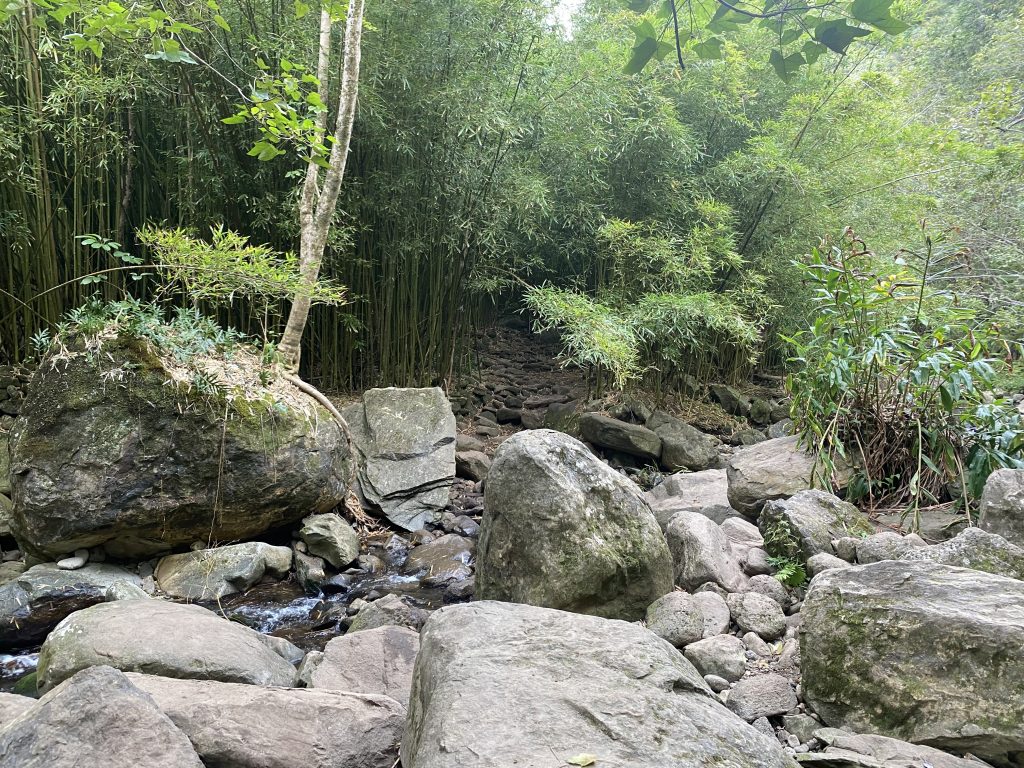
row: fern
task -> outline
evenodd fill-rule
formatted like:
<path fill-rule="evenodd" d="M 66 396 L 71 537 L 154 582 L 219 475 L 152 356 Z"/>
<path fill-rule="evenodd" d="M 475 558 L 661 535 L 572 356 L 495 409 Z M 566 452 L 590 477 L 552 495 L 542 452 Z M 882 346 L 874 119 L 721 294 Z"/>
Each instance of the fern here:
<path fill-rule="evenodd" d="M 774 577 L 783 584 L 792 588 L 798 588 L 803 586 L 807 581 L 807 575 L 804 566 L 798 561 L 787 558 L 777 557 L 769 557 L 768 562 L 775 570 Z"/>

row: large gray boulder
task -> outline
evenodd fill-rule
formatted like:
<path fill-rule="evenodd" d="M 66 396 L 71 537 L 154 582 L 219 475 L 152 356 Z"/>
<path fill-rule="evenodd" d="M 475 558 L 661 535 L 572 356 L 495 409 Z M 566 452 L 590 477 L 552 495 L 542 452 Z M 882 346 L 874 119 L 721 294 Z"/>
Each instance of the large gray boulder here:
<path fill-rule="evenodd" d="M 154 575 L 159 586 L 167 595 L 193 601 L 210 601 L 246 590 L 266 575 L 282 578 L 287 575 L 292 563 L 292 550 L 287 547 L 272 546 L 261 542 L 250 542 L 196 551 L 164 557 L 158 562 Z"/>
<path fill-rule="evenodd" d="M 1000 536 L 1016 546 L 1024 547 L 1024 469 L 997 469 L 989 476 L 982 494 L 978 524 L 983 530 Z"/>
<path fill-rule="evenodd" d="M 307 687 L 313 688 L 385 695 L 407 706 L 409 701 L 414 665 L 419 648 L 419 633 L 405 627 L 385 626 L 336 637 L 327 643 L 323 652 L 310 663 L 303 665 Z"/>
<path fill-rule="evenodd" d="M 37 684 L 40 691 L 46 691 L 86 667 L 105 664 L 124 670 L 180 678 L 209 679 L 258 685 L 292 686 L 297 672 L 281 653 L 282 645 L 241 624 L 227 620 L 199 606 L 151 600 L 126 600 L 99 604 L 77 612 L 64 619 L 48 636 L 41 649 L 37 674 Z"/>
<path fill-rule="evenodd" d="M 767 440 L 738 451 L 727 464 L 728 488 L 728 498 L 733 507 L 751 519 L 756 519 L 758 513 L 766 501 L 789 497 L 803 490 L 827 486 L 823 468 L 818 463 L 814 454 L 807 451 L 800 445 L 796 436 Z M 848 471 L 838 467 L 835 482 L 840 488 L 848 479 Z"/>
<path fill-rule="evenodd" d="M 662 444 L 660 437 L 651 430 L 641 425 L 625 422 L 596 413 L 583 413 L 580 418 L 580 430 L 583 438 L 597 447 L 610 449 L 648 460 L 657 461 L 661 454 Z"/>
<path fill-rule="evenodd" d="M 180 380 L 181 374 L 143 342 L 116 338 L 104 341 L 101 355 L 89 355 L 73 342 L 64 360 L 45 358 L 38 367 L 13 432 L 11 451 L 15 535 L 25 550 L 50 557 L 101 544 L 114 555 L 139 558 L 196 540 L 243 540 L 317 510 L 330 509 L 344 498 L 347 482 L 347 445 L 339 426 L 320 405 L 287 383 L 263 391 L 255 402 L 238 397 L 187 395 L 166 382 Z M 223 367 L 235 364 L 216 360 Z"/>
<path fill-rule="evenodd" d="M 650 603 L 673 589 L 672 564 L 665 538 L 637 486 L 596 458 L 582 443 L 564 434 L 549 430 L 528 430 L 512 436 L 499 447 L 489 473 L 477 557 L 476 594 L 480 599 L 516 602 L 628 620 L 642 620 Z"/>
<path fill-rule="evenodd" d="M 359 481 L 362 494 L 367 503 L 393 523 L 407 530 L 417 530 L 436 520 L 448 502 L 450 488 L 455 478 L 455 418 L 450 405 L 442 390 L 435 387 L 420 389 L 387 388 L 366 390 L 361 401 L 344 409 L 343 414 L 350 427 L 359 458 Z"/>
<path fill-rule="evenodd" d="M 299 532 L 299 538 L 306 543 L 310 555 L 321 557 L 336 569 L 345 568 L 358 558 L 360 549 L 360 540 L 355 530 L 337 514 L 315 514 L 303 519 L 303 525 Z"/>
<path fill-rule="evenodd" d="M 37 704 L 0 730 L 0 768 L 140 768 L 203 768 L 203 764 L 188 739 L 156 705 L 151 697 L 131 684 L 124 674 L 107 666 L 96 666 L 80 672 L 41 698 Z"/>
<path fill-rule="evenodd" d="M 952 539 L 935 545 L 908 550 L 900 559 L 910 561 L 939 563 L 973 569 L 1024 581 L 1024 549 L 1015 546 L 999 535 L 988 533 L 978 527 L 970 527 Z"/>
<path fill-rule="evenodd" d="M 215 768 L 393 768 L 397 744 L 402 738 L 406 713 L 405 707 L 388 697 L 339 691 L 274 688 L 212 681 L 171 679 L 159 676 L 129 673 L 127 679 L 153 699 L 157 707 L 186 735 L 207 767 Z"/>
<path fill-rule="evenodd" d="M 780 745 L 732 715 L 712 695 L 695 669 L 675 648 L 639 625 L 522 605 L 482 602 L 445 607 L 433 615 L 423 630 L 406 733 L 401 746 L 402 764 L 407 768 L 480 768 L 498 766 L 562 766 L 581 755 L 594 755 L 598 762 L 623 768 L 733 766 L 747 768 L 790 768 L 794 765 L 783 753 Z"/>
<path fill-rule="evenodd" d="M 803 605 L 801 634 L 802 684 L 806 702 L 830 725 L 958 751 L 967 751 L 996 762 L 1006 762 L 1008 754 L 1024 751 L 1024 619 L 1024 582 L 966 569 L 924 562 L 883 561 L 869 565 L 826 571 L 814 577 Z"/>
<path fill-rule="evenodd" d="M 54 563 L 43 563 L 30 568 L 0 587 L 0 650 L 29 647 L 41 643 L 54 627 L 63 619 L 76 611 L 104 602 L 107 589 L 120 581 L 138 586 L 142 583 L 137 575 L 117 565 L 90 563 L 80 569 L 70 571 L 58 569 Z"/>
<path fill-rule="evenodd" d="M 697 512 L 721 524 L 724 520 L 740 515 L 730 505 L 727 494 L 728 484 L 725 469 L 708 469 L 703 471 L 690 473 L 682 472 L 671 475 L 645 495 L 659 523 L 664 531 L 675 514 L 682 511 Z"/>
<path fill-rule="evenodd" d="M 990 768 L 987 764 L 975 759 L 961 758 L 936 749 L 878 735 L 856 734 L 834 728 L 819 728 L 814 731 L 814 738 L 827 745 L 824 752 L 804 755 L 800 764 L 815 768 L 903 768 L 925 766 L 932 768 Z"/>
<path fill-rule="evenodd" d="M 832 541 L 840 538 L 868 536 L 874 533 L 874 528 L 865 516 L 853 505 L 819 489 L 796 492 L 791 498 L 767 502 L 763 507 L 758 522 L 768 552 L 774 556 L 801 560 L 805 562 L 811 557 L 822 552 L 833 554 Z"/>
<path fill-rule="evenodd" d="M 655 411 L 645 424 L 661 439 L 662 448 L 660 458 L 661 465 L 671 471 L 683 470 L 703 471 L 718 463 L 718 440 L 702 432 L 689 424 L 661 411 Z"/>
<path fill-rule="evenodd" d="M 744 589 L 747 581 L 726 535 L 714 521 L 698 513 L 692 512 L 681 512 L 672 517 L 665 534 L 674 564 L 674 578 L 677 585 L 691 592 L 706 582 L 712 582 L 731 592 Z"/>

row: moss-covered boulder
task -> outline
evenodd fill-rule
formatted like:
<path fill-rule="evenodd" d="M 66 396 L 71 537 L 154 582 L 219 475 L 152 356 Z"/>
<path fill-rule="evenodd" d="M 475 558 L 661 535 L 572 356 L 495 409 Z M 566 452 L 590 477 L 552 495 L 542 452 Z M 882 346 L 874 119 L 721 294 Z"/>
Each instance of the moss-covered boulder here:
<path fill-rule="evenodd" d="M 778 557 L 805 561 L 819 553 L 835 554 L 831 541 L 846 537 L 866 537 L 874 533 L 874 526 L 854 505 L 844 501 L 833 495 L 819 490 L 805 490 L 797 493 L 790 498 L 770 501 L 765 504 L 758 519 L 758 525 L 769 554 Z"/>
<path fill-rule="evenodd" d="M 147 342 L 114 337 L 89 344 L 70 344 L 50 354 L 37 369 L 13 432 L 11 455 L 14 510 L 11 528 L 25 550 L 50 557 L 102 544 L 115 556 L 146 556 L 197 540 L 237 540 L 337 505 L 347 489 L 347 446 L 339 426 L 321 406 L 286 382 L 262 384 L 257 366 L 245 354 L 181 364 L 171 356 L 159 355 Z M 204 381 L 221 383 L 208 394 L 198 394 L 191 377 L 200 369 Z"/>
<path fill-rule="evenodd" d="M 1007 763 L 1009 754 L 1024 752 L 1024 596 L 1024 582 L 964 568 L 924 562 L 884 561 L 863 566 L 824 571 L 813 579 L 803 606 L 801 639 L 802 685 L 806 701 L 829 726 L 883 735 L 940 748 L 969 752 L 998 764 Z"/>
<path fill-rule="evenodd" d="M 477 556 L 476 595 L 481 599 L 522 603 L 633 621 L 643 619 L 650 603 L 673 590 L 673 566 L 666 539 L 638 486 L 597 459 L 582 443 L 564 434 L 549 430 L 528 430 L 515 435 L 500 445 L 489 472 L 485 493 L 485 508 Z"/>

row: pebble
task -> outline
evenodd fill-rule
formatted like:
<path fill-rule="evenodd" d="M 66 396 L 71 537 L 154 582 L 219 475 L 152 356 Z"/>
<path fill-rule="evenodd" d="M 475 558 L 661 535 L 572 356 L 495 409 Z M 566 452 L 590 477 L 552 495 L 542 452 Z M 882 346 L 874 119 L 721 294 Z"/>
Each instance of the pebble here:
<path fill-rule="evenodd" d="M 56 562 L 58 569 L 65 570 L 76 570 L 85 566 L 89 558 L 89 552 L 85 549 L 80 549 L 75 551 L 73 556 L 62 559 Z"/>

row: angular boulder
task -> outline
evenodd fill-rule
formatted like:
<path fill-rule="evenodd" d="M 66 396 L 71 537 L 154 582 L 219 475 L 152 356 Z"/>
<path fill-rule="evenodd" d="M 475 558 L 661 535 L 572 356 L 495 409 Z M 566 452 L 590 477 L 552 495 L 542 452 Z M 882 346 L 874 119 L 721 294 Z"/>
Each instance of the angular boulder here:
<path fill-rule="evenodd" d="M 580 430 L 583 438 L 597 447 L 610 449 L 648 460 L 656 461 L 661 456 L 662 440 L 653 431 L 643 426 L 622 421 L 599 414 L 590 412 L 580 415 Z"/>
<path fill-rule="evenodd" d="M 728 483 L 725 469 L 710 469 L 691 473 L 682 472 L 671 475 L 645 495 L 659 523 L 664 531 L 674 514 L 681 511 L 698 512 L 720 524 L 728 518 L 740 515 L 730 505 L 728 498 Z"/>
<path fill-rule="evenodd" d="M 203 768 L 203 764 L 188 739 L 156 705 L 151 697 L 131 684 L 124 674 L 107 666 L 96 666 L 80 672 L 40 699 L 36 705 L 0 731 L 0 765 L 4 768 L 82 768 L 88 766 L 103 766 L 109 768 Z"/>
<path fill-rule="evenodd" d="M 718 440 L 704 433 L 687 423 L 660 411 L 655 411 L 645 424 L 661 439 L 662 447 L 660 460 L 661 466 L 673 472 L 683 469 L 693 471 L 702 471 L 714 466 L 718 461 Z"/>
<path fill-rule="evenodd" d="M 996 469 L 987 480 L 981 497 L 978 526 L 989 533 L 997 534 L 1018 547 L 1024 547 L 1024 469 L 1004 469 Z"/>
<path fill-rule="evenodd" d="M 206 766 L 228 766 L 235 768 L 391 768 L 395 764 L 396 748 L 404 729 L 406 708 L 389 697 L 349 692 L 266 687 L 202 680 L 182 680 L 129 672 L 128 680 L 151 697 L 156 706 L 186 735 Z"/>
<path fill-rule="evenodd" d="M 450 404 L 440 388 L 419 389 L 388 388 L 369 390 L 363 393 L 362 401 L 346 408 L 343 413 L 350 427 L 359 458 L 359 484 L 365 500 L 393 523 L 407 530 L 417 530 L 436 520 L 448 502 L 449 490 L 455 476 L 455 418 Z"/>
<path fill-rule="evenodd" d="M 102 544 L 112 555 L 143 558 L 195 540 L 243 540 L 314 511 L 330 509 L 343 499 L 347 485 L 347 444 L 339 426 L 319 404 L 287 383 L 264 390 L 259 400 L 181 394 L 166 382 L 179 380 L 182 374 L 141 341 L 118 338 L 105 341 L 101 355 L 92 356 L 72 343 L 70 358 L 60 362 L 44 359 L 37 369 L 13 432 L 11 452 L 15 536 L 26 551 L 51 557 Z M 231 361 L 215 361 L 225 368 Z"/>
<path fill-rule="evenodd" d="M 404 705 L 408 705 L 415 661 L 419 648 L 419 633 L 405 627 L 385 626 L 334 638 L 328 642 L 322 654 L 303 668 L 307 687 L 388 696 Z"/>
<path fill-rule="evenodd" d="M 40 652 L 37 676 L 38 689 L 45 692 L 86 667 L 106 664 L 122 670 L 180 678 L 209 679 L 258 685 L 292 686 L 296 678 L 294 666 L 278 652 L 283 649 L 276 638 L 269 638 L 241 624 L 227 620 L 199 606 L 175 604 L 151 599 L 119 601 L 99 604 L 67 616 L 48 636 Z"/>
<path fill-rule="evenodd" d="M 805 759 L 801 759 L 801 765 L 807 765 L 813 768 L 902 768 L 924 766 L 931 768 L 991 768 L 988 764 L 975 759 L 961 758 L 936 749 L 878 735 L 854 734 L 834 728 L 817 728 L 812 735 L 827 746 L 823 753 L 805 755 Z"/>
<path fill-rule="evenodd" d="M 901 560 L 921 562 L 931 562 L 967 568 L 1024 581 L 1024 549 L 1015 546 L 999 535 L 993 534 L 976 527 L 966 529 L 954 538 L 931 546 L 915 548 L 902 555 Z"/>
<path fill-rule="evenodd" d="M 591 754 L 597 761 L 622 768 L 732 766 L 747 768 L 790 768 L 794 765 L 776 743 L 727 711 L 706 687 L 699 674 L 676 649 L 639 625 L 523 605 L 482 602 L 446 607 L 434 614 L 423 629 L 406 732 L 400 752 L 405 768 L 482 768 L 496 766 L 561 766 Z"/>
<path fill-rule="evenodd" d="M 299 532 L 299 538 L 306 543 L 309 554 L 322 558 L 336 568 L 344 568 L 359 557 L 360 541 L 355 530 L 337 514 L 316 514 L 303 519 L 303 525 Z"/>
<path fill-rule="evenodd" d="M 171 596 L 193 601 L 208 601 L 244 591 L 268 574 L 278 578 L 286 576 L 291 567 L 292 552 L 291 548 L 272 546 L 258 541 L 167 556 L 159 560 L 154 575 L 160 589 Z"/>
<path fill-rule="evenodd" d="M 967 569 L 924 562 L 882 561 L 874 564 L 822 572 L 812 582 L 803 605 L 801 638 L 802 684 L 805 699 L 828 725 L 872 733 L 945 749 L 969 752 L 994 762 L 1007 762 L 1010 754 L 1024 751 L 1024 620 L 1024 582 Z"/>
<path fill-rule="evenodd" d="M 832 541 L 840 538 L 869 536 L 874 533 L 874 528 L 866 517 L 853 505 L 831 494 L 818 490 L 804 490 L 787 499 L 771 501 L 764 505 L 758 521 L 758 526 L 765 540 L 767 551 L 774 556 L 804 561 L 821 552 L 833 554 Z"/>
<path fill-rule="evenodd" d="M 628 620 L 642 620 L 650 603 L 673 589 L 672 564 L 665 538 L 637 486 L 596 458 L 582 443 L 564 434 L 548 430 L 529 430 L 514 435 L 499 446 L 489 473 L 477 556 L 476 595 L 481 599 L 523 603 Z"/>
<path fill-rule="evenodd" d="M 691 592 L 706 582 L 713 582 L 731 593 L 745 588 L 747 579 L 732 551 L 729 541 L 719 525 L 707 517 L 695 512 L 681 512 L 672 517 L 665 534 L 674 564 L 675 584 Z"/>

